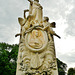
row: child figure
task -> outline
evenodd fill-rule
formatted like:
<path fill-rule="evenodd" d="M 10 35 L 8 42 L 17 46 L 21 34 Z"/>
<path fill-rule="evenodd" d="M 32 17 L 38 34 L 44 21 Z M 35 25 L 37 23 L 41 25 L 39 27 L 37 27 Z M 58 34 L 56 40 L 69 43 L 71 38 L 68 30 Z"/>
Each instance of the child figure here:
<path fill-rule="evenodd" d="M 44 17 L 43 23 L 44 27 L 43 29 L 42 27 L 42 30 L 46 30 L 47 31 L 49 40 L 51 40 L 52 39 L 50 35 L 54 35 L 58 37 L 58 38 L 62 38 L 54 32 L 52 28 L 53 27 L 55 27 L 55 22 L 51 23 L 49 23 L 49 18 L 48 17 Z"/>

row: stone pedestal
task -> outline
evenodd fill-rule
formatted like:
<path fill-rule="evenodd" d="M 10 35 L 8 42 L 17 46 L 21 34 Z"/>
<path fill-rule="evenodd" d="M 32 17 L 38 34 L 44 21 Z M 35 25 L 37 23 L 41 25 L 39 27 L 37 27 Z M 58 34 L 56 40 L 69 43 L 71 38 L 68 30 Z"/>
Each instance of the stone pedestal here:
<path fill-rule="evenodd" d="M 21 26 L 21 32 L 15 36 L 21 35 L 20 36 L 19 49 L 18 53 L 17 68 L 16 75 L 31 75 L 29 74 L 34 75 L 58 75 L 57 62 L 56 60 L 55 49 L 53 35 L 57 34 L 53 31 L 51 26 L 52 26 L 53 23 L 53 27 L 54 26 L 53 22 L 52 24 L 47 21 L 50 19 L 48 17 L 44 17 L 44 21 L 42 18 L 43 17 L 42 10 L 43 9 L 41 5 L 39 4 L 38 0 L 34 0 L 34 1 L 29 0 L 30 4 L 30 8 L 31 8 L 33 9 L 29 9 L 29 13 L 28 17 L 26 19 L 25 13 L 28 12 L 28 10 L 25 10 L 24 13 L 24 20 L 23 18 L 19 18 L 19 22 Z M 42 16 L 39 16 L 40 15 Z"/>

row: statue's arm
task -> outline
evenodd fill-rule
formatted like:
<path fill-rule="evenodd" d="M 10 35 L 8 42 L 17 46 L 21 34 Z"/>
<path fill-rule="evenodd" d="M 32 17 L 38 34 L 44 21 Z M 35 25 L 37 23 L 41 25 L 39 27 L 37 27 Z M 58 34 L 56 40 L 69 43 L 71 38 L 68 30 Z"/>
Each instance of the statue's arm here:
<path fill-rule="evenodd" d="M 20 33 L 18 34 L 16 34 L 15 37 L 23 35 Z"/>
<path fill-rule="evenodd" d="M 50 27 L 48 26 L 47 26 L 42 29 L 45 30 Z"/>
<path fill-rule="evenodd" d="M 46 30 L 48 27 L 49 26 L 43 28 L 41 27 L 37 27 L 42 30 Z"/>
<path fill-rule="evenodd" d="M 26 20 L 26 12 L 30 11 L 27 9 L 28 10 L 24 10 L 24 17 Z"/>
<path fill-rule="evenodd" d="M 43 27 L 41 27 L 36 27 L 44 31 L 45 30 L 49 27 L 41 28 Z"/>
<path fill-rule="evenodd" d="M 61 37 L 55 33 L 55 30 L 54 32 L 51 28 L 50 31 L 51 34 L 57 36 L 60 40 Z"/>
<path fill-rule="evenodd" d="M 54 35 L 58 37 L 60 40 L 61 38 L 61 37 L 55 33 Z"/>

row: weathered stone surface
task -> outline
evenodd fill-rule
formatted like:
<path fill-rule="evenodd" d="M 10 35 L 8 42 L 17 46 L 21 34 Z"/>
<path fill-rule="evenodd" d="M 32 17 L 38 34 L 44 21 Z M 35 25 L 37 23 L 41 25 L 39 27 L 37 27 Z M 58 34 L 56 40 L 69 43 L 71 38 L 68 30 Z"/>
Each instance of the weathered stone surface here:
<path fill-rule="evenodd" d="M 58 75 L 57 62 L 56 60 L 55 49 L 54 43 L 53 36 L 54 35 L 60 38 L 61 37 L 57 35 L 52 29 L 52 27 L 55 27 L 55 23 L 54 22 L 52 23 L 47 22 L 49 21 L 49 18 L 48 17 L 44 17 L 44 21 L 43 18 L 42 10 L 44 8 L 40 5 L 38 0 L 33 0 L 35 1 L 28 0 L 30 3 L 30 9 L 28 10 L 25 10 L 24 13 L 24 19 L 22 18 L 18 18 L 19 22 L 21 26 L 21 32 L 15 36 L 21 35 L 20 36 L 19 50 L 18 53 L 17 68 L 16 75 L 29 75 L 27 74 L 36 75 Z M 27 18 L 26 19 L 25 13 L 27 12 L 29 11 L 29 14 Z"/>

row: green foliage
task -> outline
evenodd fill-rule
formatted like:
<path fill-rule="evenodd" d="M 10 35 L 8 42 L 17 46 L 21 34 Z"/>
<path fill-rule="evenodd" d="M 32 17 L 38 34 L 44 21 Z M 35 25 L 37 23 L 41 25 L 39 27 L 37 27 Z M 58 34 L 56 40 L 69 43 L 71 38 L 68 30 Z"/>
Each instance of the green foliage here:
<path fill-rule="evenodd" d="M 58 59 L 57 59 L 58 71 L 59 75 L 65 75 L 67 73 L 65 72 L 67 68 L 67 65 Z"/>
<path fill-rule="evenodd" d="M 0 43 L 0 75 L 15 75 L 16 71 L 16 63 L 18 52 L 18 45 L 17 44 L 13 45 L 11 45 L 4 43 Z M 11 60 L 12 60 L 12 61 L 11 62 Z"/>
<path fill-rule="evenodd" d="M 69 68 L 68 73 L 68 75 L 75 75 L 75 68 Z"/>

